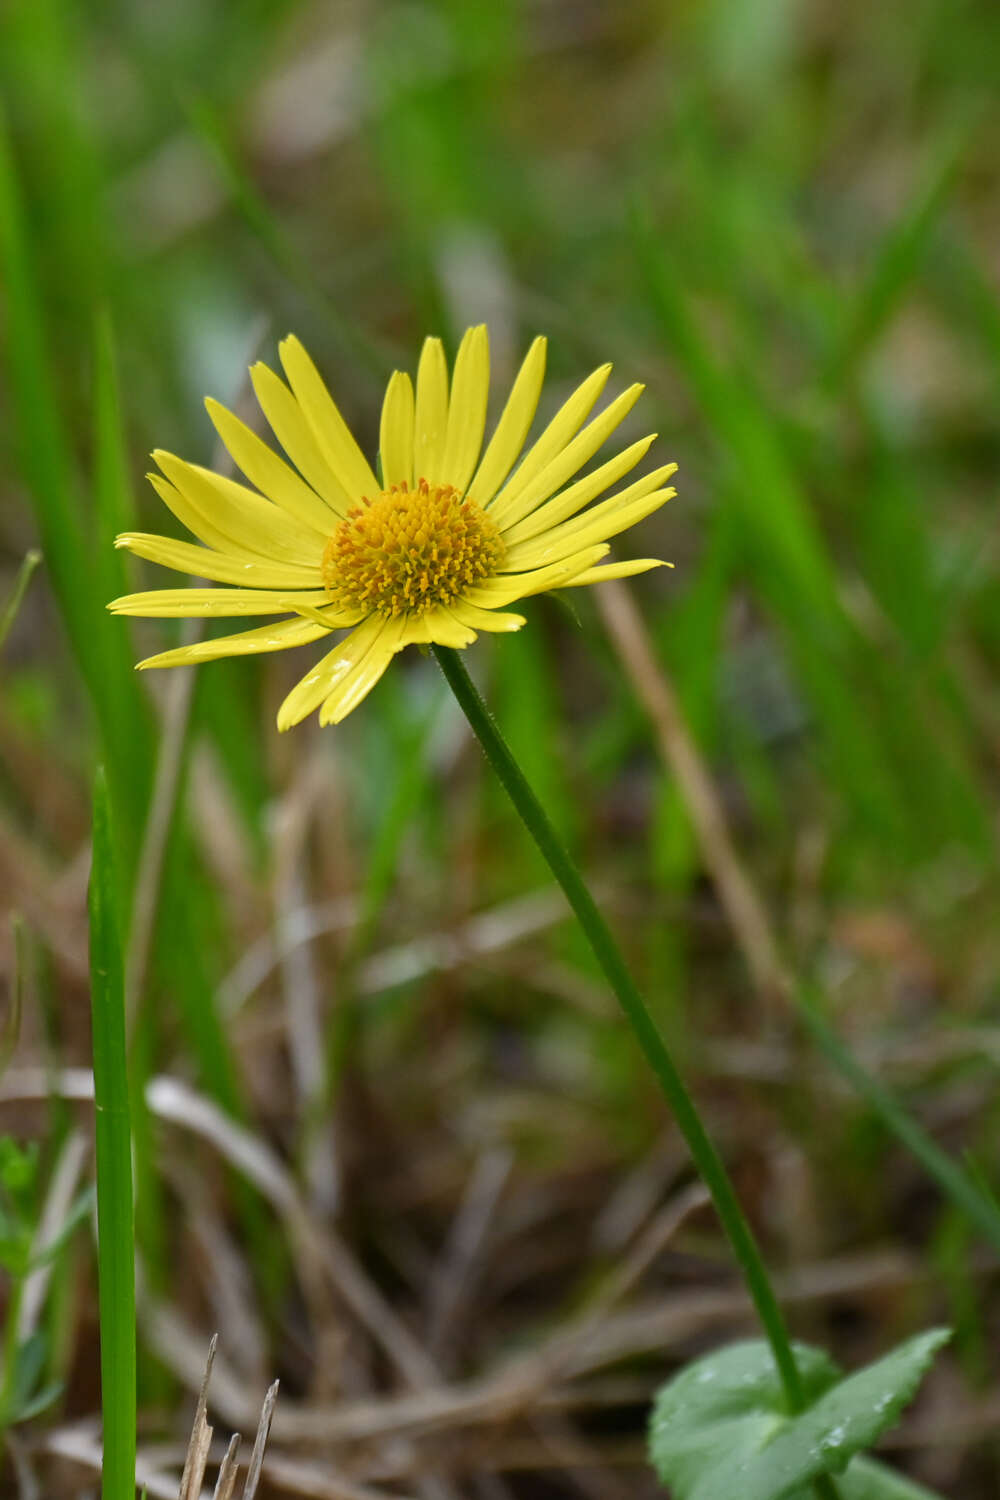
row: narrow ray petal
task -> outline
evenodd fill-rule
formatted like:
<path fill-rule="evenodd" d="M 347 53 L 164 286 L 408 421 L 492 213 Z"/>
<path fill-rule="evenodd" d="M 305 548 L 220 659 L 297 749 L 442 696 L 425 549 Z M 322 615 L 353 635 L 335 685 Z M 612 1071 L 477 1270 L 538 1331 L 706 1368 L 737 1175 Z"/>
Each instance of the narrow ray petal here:
<path fill-rule="evenodd" d="M 205 403 L 209 415 L 222 441 L 239 469 L 261 493 L 303 524 L 325 538 L 337 525 L 338 515 L 278 454 L 243 422 L 210 396 Z"/>
<path fill-rule="evenodd" d="M 405 643 L 406 619 L 401 616 L 386 620 L 381 631 L 362 658 L 346 673 L 339 677 L 321 705 L 319 719 L 321 726 L 339 723 L 366 697 L 383 675 L 393 656 Z"/>
<path fill-rule="evenodd" d="M 266 589 L 317 589 L 323 585 L 319 567 L 308 568 L 284 564 L 271 564 L 152 534 L 126 533 L 116 538 L 115 546 L 129 550 L 133 554 L 177 571 L 227 584 L 254 586 Z"/>
<path fill-rule="evenodd" d="M 629 412 L 645 387 L 637 382 L 616 398 L 549 462 L 534 479 L 512 496 L 500 495 L 491 510 L 491 516 L 501 528 L 521 520 L 547 499 L 590 459 Z"/>
<path fill-rule="evenodd" d="M 367 658 L 355 671 L 350 678 L 339 685 L 321 707 L 319 717 L 320 726 L 337 725 L 364 700 L 381 679 L 392 660 L 393 652 L 384 652 L 374 648 Z"/>
<path fill-rule="evenodd" d="M 184 521 L 193 532 L 211 545 L 220 545 L 214 538 L 220 536 L 228 540 L 226 550 L 236 549 L 255 553 L 262 558 L 304 565 L 319 561 L 325 544 L 323 538 L 311 527 L 303 524 L 272 503 L 235 481 L 157 449 L 153 457 L 167 478 L 188 503 L 199 524 Z M 209 527 L 214 536 L 206 534 Z"/>
<path fill-rule="evenodd" d="M 675 490 L 664 486 L 663 481 L 673 476 L 677 464 L 669 464 L 651 471 L 604 500 L 555 525 L 546 528 L 526 541 L 505 539 L 508 543 L 505 567 L 520 568 L 523 564 L 520 559 L 550 541 L 561 541 L 565 538 L 576 536 L 593 525 L 627 509 L 655 492 L 667 500 L 675 494 Z"/>
<path fill-rule="evenodd" d="M 461 342 L 455 360 L 441 473 L 443 481 L 462 491 L 466 490 L 480 455 L 485 426 L 489 387 L 489 344 L 485 324 L 468 329 Z"/>
<path fill-rule="evenodd" d="M 556 563 L 535 570 L 519 573 L 501 573 L 481 584 L 466 589 L 463 598 L 486 609 L 506 606 L 521 598 L 561 586 L 566 579 L 596 564 L 611 550 L 607 543 L 585 549 Z"/>
<path fill-rule="evenodd" d="M 396 370 L 390 378 L 383 403 L 380 428 L 380 450 L 383 484 L 385 488 L 404 483 L 411 487 L 414 482 L 413 462 L 415 405 L 412 383 L 408 374 Z"/>
<path fill-rule="evenodd" d="M 612 365 L 606 364 L 593 372 L 576 390 L 559 410 L 527 453 L 503 489 L 490 503 L 490 512 L 508 513 L 514 502 L 573 438 L 586 419 L 609 377 Z"/>
<path fill-rule="evenodd" d="M 472 644 L 476 638 L 475 631 L 460 623 L 441 606 L 436 606 L 409 620 L 405 640 L 406 644 L 437 644 L 460 649 Z"/>
<path fill-rule="evenodd" d="M 593 567 L 571 578 L 560 587 L 574 587 L 634 576 L 661 567 L 673 568 L 674 564 L 664 560 L 647 558 L 630 560 Z"/>
<path fill-rule="evenodd" d="M 446 607 L 447 611 L 462 624 L 472 629 L 498 633 L 514 632 L 520 629 L 527 623 L 525 617 L 519 614 L 485 609 L 465 599 L 461 599 Z"/>
<path fill-rule="evenodd" d="M 655 438 L 654 433 L 638 441 L 618 454 L 547 502 L 540 505 L 519 521 L 502 528 L 505 543 L 509 546 L 529 540 L 572 516 L 617 482 L 644 457 Z"/>
<path fill-rule="evenodd" d="M 223 531 L 201 512 L 173 485 L 160 474 L 150 471 L 146 477 L 164 504 L 189 532 L 206 546 L 241 560 L 259 562 L 264 560 L 261 553 L 250 547 L 245 546 L 227 531 Z"/>
<path fill-rule="evenodd" d="M 515 380 L 509 397 L 468 492 L 471 498 L 481 505 L 486 505 L 494 496 L 516 462 L 535 416 L 545 374 L 547 340 L 539 335 L 533 342 Z"/>
<path fill-rule="evenodd" d="M 447 482 L 441 472 L 441 463 L 447 429 L 448 411 L 448 371 L 441 339 L 429 337 L 424 342 L 418 366 L 416 387 L 414 449 L 414 479 L 426 478 L 430 483 Z"/>
<path fill-rule="evenodd" d="M 259 405 L 283 449 L 303 477 L 340 517 L 344 517 L 356 500 L 349 495 L 326 459 L 295 397 L 278 375 L 263 363 L 257 362 L 249 372 Z"/>
<path fill-rule="evenodd" d="M 380 616 L 372 615 L 365 620 L 315 665 L 288 694 L 278 710 L 277 725 L 280 731 L 288 730 L 318 708 L 337 680 L 349 671 L 365 654 L 383 627 L 384 622 Z"/>
<path fill-rule="evenodd" d="M 307 643 L 326 636 L 335 625 L 328 628 L 310 620 L 292 619 L 251 630 L 206 640 L 160 653 L 138 663 L 138 669 L 171 667 L 208 661 L 231 656 L 257 654 L 281 650 Z"/>
<path fill-rule="evenodd" d="M 233 617 L 293 613 L 299 604 L 317 608 L 329 601 L 325 590 L 310 591 L 191 587 L 147 591 L 122 596 L 110 602 L 106 607 L 114 614 L 155 618 Z"/>
<path fill-rule="evenodd" d="M 289 336 L 279 344 L 279 356 L 293 392 L 322 452 L 345 490 L 354 499 L 375 495 L 379 488 L 376 478 L 315 365 L 302 344 L 295 336 Z"/>
<path fill-rule="evenodd" d="M 606 502 L 529 542 L 511 548 L 505 558 L 505 567 L 512 570 L 531 569 L 556 561 L 582 547 L 607 540 L 636 524 L 664 504 L 677 492 L 672 488 L 656 490 L 626 505 Z"/>

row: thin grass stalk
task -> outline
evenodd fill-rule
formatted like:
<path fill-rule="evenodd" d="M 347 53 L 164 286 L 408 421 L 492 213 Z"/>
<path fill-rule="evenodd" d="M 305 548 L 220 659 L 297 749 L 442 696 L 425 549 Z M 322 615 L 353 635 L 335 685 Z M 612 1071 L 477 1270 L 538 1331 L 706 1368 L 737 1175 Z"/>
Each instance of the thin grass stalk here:
<path fill-rule="evenodd" d="M 32 576 L 42 560 L 41 551 L 33 548 L 28 551 L 20 567 L 8 601 L 0 616 L 0 649 L 4 645 L 20 610 Z"/>
<path fill-rule="evenodd" d="M 135 1489 L 136 1426 L 136 1327 L 133 1201 L 130 1116 L 126 1053 L 123 961 L 117 921 L 117 899 L 110 810 L 105 773 L 99 769 L 95 783 L 93 815 L 93 859 L 89 892 L 92 1029 L 97 1175 L 98 1263 L 104 1460 L 102 1474 L 102 1500 L 133 1500 Z"/>
<path fill-rule="evenodd" d="M 865 1101 L 886 1127 L 921 1164 L 955 1206 L 984 1236 L 995 1250 L 1000 1251 L 1000 1208 L 979 1186 L 969 1172 L 951 1158 L 910 1114 L 891 1090 L 857 1060 L 826 1019 L 822 994 L 814 987 L 801 983 L 795 987 L 793 996 L 798 1016 L 814 1042 L 827 1059 Z"/>
<path fill-rule="evenodd" d="M 735 936 L 765 999 L 793 1007 L 810 1036 L 829 1061 L 950 1198 L 998 1251 L 1000 1247 L 1000 1209 L 969 1172 L 942 1150 L 893 1093 L 856 1059 L 826 1018 L 828 1000 L 816 986 L 795 980 L 782 954 L 765 907 L 733 844 L 722 808 L 665 667 L 655 659 L 647 632 L 626 588 L 611 581 L 601 591 L 599 606 L 634 689 L 650 717 L 665 764 L 673 771 L 689 811 L 706 867 L 711 873 Z"/>

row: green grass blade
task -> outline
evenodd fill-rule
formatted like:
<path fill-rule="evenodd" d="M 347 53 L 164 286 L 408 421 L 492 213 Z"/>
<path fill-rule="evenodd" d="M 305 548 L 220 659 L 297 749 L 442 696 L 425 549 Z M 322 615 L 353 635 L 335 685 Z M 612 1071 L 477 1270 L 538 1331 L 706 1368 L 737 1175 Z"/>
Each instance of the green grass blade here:
<path fill-rule="evenodd" d="M 152 763 L 150 721 L 142 693 L 133 673 L 127 635 L 106 612 L 101 568 L 95 561 L 95 549 L 102 543 L 84 527 L 81 490 L 49 366 L 44 311 L 35 278 L 32 240 L 3 118 L 0 111 L 0 277 L 6 289 L 6 350 L 20 466 L 33 498 L 47 569 L 69 640 L 98 719 L 109 776 L 115 790 L 120 846 L 126 875 L 136 853 L 148 795 L 149 769 Z"/>
<path fill-rule="evenodd" d="M 132 1500 L 135 1486 L 136 1420 L 136 1332 L 133 1196 L 129 1097 L 126 1055 L 123 960 L 117 921 L 117 894 L 110 810 L 105 775 L 99 770 L 95 783 L 93 821 L 93 858 L 89 894 L 92 1024 L 97 1170 L 99 1306 L 101 1345 L 102 1406 L 104 1431 L 103 1500 Z"/>
<path fill-rule="evenodd" d="M 93 677 L 95 664 L 83 634 L 88 602 L 79 586 L 79 561 L 83 551 L 83 534 L 74 500 L 77 492 L 73 468 L 49 372 L 43 332 L 43 317 L 32 267 L 32 255 L 19 186 L 4 117 L 0 112 L 0 270 L 5 291 L 5 341 L 10 374 L 10 393 L 15 412 L 20 466 L 36 498 L 43 547 L 48 567 L 86 677 Z"/>
<path fill-rule="evenodd" d="M 996 1250 L 1000 1252 L 1000 1207 L 979 1189 L 975 1181 L 934 1142 L 889 1089 L 861 1065 L 826 1020 L 816 994 L 801 985 L 796 993 L 797 1011 L 805 1027 L 823 1054 L 880 1118 L 884 1124 L 921 1164 L 946 1195 L 976 1226 Z"/>
<path fill-rule="evenodd" d="M 114 538 L 122 532 L 137 529 L 136 511 L 129 475 L 118 375 L 115 337 L 110 314 L 106 310 L 97 317 L 94 333 L 94 463 L 93 490 L 97 545 L 97 572 L 102 592 L 108 599 L 129 590 L 125 553 L 113 547 Z"/>
<path fill-rule="evenodd" d="M 869 274 L 862 285 L 847 316 L 843 337 L 832 358 L 826 377 L 830 388 L 836 390 L 849 381 L 864 355 L 877 340 L 904 298 L 922 261 L 947 199 L 967 137 L 965 129 L 947 141 L 906 211 L 888 233 L 877 252 Z"/>
<path fill-rule="evenodd" d="M 26 555 L 19 570 L 9 599 L 0 616 L 0 650 L 5 643 L 19 612 L 32 576 L 42 560 L 42 553 L 36 549 L 30 549 Z"/>

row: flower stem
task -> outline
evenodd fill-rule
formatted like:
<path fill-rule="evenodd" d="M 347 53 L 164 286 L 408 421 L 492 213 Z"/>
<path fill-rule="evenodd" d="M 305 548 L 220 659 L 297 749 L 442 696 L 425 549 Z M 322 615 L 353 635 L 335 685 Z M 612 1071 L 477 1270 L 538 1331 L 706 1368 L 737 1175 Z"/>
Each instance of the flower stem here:
<path fill-rule="evenodd" d="M 615 941 L 573 859 L 560 840 L 469 675 L 458 651 L 433 645 L 433 653 L 486 756 L 568 900 L 664 1094 L 713 1202 L 740 1266 L 769 1343 L 790 1413 L 801 1411 L 805 1404 L 803 1386 L 783 1317 L 757 1245 L 720 1156 L 709 1135 Z"/>

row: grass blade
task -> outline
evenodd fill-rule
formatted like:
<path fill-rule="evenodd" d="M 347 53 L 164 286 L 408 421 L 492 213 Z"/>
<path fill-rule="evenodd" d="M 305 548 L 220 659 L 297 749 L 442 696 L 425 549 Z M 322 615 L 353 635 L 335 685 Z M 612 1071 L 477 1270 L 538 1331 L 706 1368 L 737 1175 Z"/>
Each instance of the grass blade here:
<path fill-rule="evenodd" d="M 136 1334 L 133 1196 L 129 1097 L 126 1060 L 123 959 L 117 921 L 117 893 L 109 802 L 105 775 L 99 770 L 95 783 L 93 817 L 93 858 L 89 895 L 92 1024 L 97 1170 L 99 1300 L 104 1451 L 102 1500 L 132 1500 L 135 1487 L 136 1418 Z"/>
<path fill-rule="evenodd" d="M 36 549 L 31 549 L 26 555 L 18 572 L 12 592 L 0 618 L 0 650 L 4 645 L 18 614 L 32 576 L 42 559 L 42 553 Z"/>

